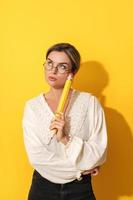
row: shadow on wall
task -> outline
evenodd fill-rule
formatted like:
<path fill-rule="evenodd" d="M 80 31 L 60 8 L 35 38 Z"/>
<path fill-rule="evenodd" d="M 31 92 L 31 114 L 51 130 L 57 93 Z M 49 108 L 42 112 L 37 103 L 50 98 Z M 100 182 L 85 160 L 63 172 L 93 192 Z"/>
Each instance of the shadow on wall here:
<path fill-rule="evenodd" d="M 102 93 L 104 89 L 108 84 L 109 78 L 108 74 L 101 63 L 94 61 L 90 61 L 82 64 L 79 71 L 75 77 L 73 85 L 76 89 L 89 92 L 97 96 L 101 103 L 104 108 L 107 126 L 108 136 L 108 149 L 107 160 L 105 164 L 101 168 L 99 175 L 93 178 L 94 191 L 98 200 L 117 200 L 119 196 L 128 196 L 133 195 L 133 155 L 132 134 L 130 128 L 128 124 L 124 118 L 124 116 L 116 110 L 108 107 L 106 107 L 106 97 Z"/>

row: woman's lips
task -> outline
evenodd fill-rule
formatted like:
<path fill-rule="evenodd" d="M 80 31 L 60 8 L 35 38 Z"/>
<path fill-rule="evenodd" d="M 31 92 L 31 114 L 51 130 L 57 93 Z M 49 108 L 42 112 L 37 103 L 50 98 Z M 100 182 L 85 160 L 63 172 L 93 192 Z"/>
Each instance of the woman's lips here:
<path fill-rule="evenodd" d="M 58 80 L 54 77 L 50 76 L 47 78 L 51 81 L 55 81 Z"/>

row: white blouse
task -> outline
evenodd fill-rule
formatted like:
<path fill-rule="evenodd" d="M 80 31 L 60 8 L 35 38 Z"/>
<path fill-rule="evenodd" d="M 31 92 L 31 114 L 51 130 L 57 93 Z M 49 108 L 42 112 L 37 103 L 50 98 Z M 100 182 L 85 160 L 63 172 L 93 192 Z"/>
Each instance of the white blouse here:
<path fill-rule="evenodd" d="M 81 174 L 84 170 L 89 170 L 104 163 L 106 159 L 107 145 L 107 137 L 105 119 L 103 110 L 99 102 L 96 97 L 86 92 L 82 92 L 74 89 L 70 100 L 65 113 L 65 133 L 71 134 L 72 138 L 71 142 L 66 145 L 56 140 L 56 136 L 52 137 L 49 127 L 53 118 L 54 118 L 54 114 L 49 106 L 46 101 L 42 93 L 26 101 L 23 115 L 22 124 L 24 135 L 24 142 L 29 161 L 33 167 L 35 169 L 44 177 L 52 182 L 57 183 L 66 183 L 80 178 Z"/>

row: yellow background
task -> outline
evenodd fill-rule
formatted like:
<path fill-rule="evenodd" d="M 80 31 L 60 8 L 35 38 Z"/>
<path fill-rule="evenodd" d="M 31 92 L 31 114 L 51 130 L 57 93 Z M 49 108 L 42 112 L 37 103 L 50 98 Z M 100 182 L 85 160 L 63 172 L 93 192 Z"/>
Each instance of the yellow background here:
<path fill-rule="evenodd" d="M 29 165 L 23 142 L 23 135 L 21 123 L 24 105 L 26 100 L 48 89 L 43 74 L 43 64 L 47 48 L 53 44 L 59 42 L 69 42 L 76 46 L 80 52 L 82 57 L 82 63 L 80 71 L 75 78 L 74 85 L 75 88 L 87 91 L 96 95 L 101 101 L 105 111 L 107 122 L 109 142 L 108 157 L 106 164 L 102 167 L 99 175 L 93 178 L 94 190 L 98 200 L 133 200 L 133 147 L 132 143 L 133 117 L 133 0 L 96 0 L 92 1 L 88 0 L 69 0 L 65 1 L 59 0 L 54 1 L 36 0 L 7 0 L 1 1 L 0 10 L 0 74 L 0 166 L 0 200 L 26 200 L 28 191 L 30 186 L 33 168 Z"/>

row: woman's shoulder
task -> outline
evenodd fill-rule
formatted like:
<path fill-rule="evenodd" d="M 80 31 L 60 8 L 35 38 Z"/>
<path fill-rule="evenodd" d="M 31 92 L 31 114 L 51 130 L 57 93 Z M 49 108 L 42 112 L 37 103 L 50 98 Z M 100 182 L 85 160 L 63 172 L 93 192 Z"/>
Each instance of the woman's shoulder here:
<path fill-rule="evenodd" d="M 76 90 L 75 89 L 75 93 L 77 93 L 77 94 L 80 98 L 91 99 L 97 98 L 91 93 L 86 91 Z"/>
<path fill-rule="evenodd" d="M 40 92 L 40 93 L 36 95 L 26 99 L 25 102 L 25 106 L 28 107 L 33 108 L 33 109 L 41 105 L 42 92 Z"/>
<path fill-rule="evenodd" d="M 96 106 L 96 103 L 99 107 L 101 104 L 98 98 L 93 94 L 89 92 L 85 91 L 75 90 L 77 94 L 78 97 L 79 95 L 79 100 L 83 102 L 84 101 L 85 102 L 89 102 L 89 103 L 94 105 L 95 104 Z"/>

